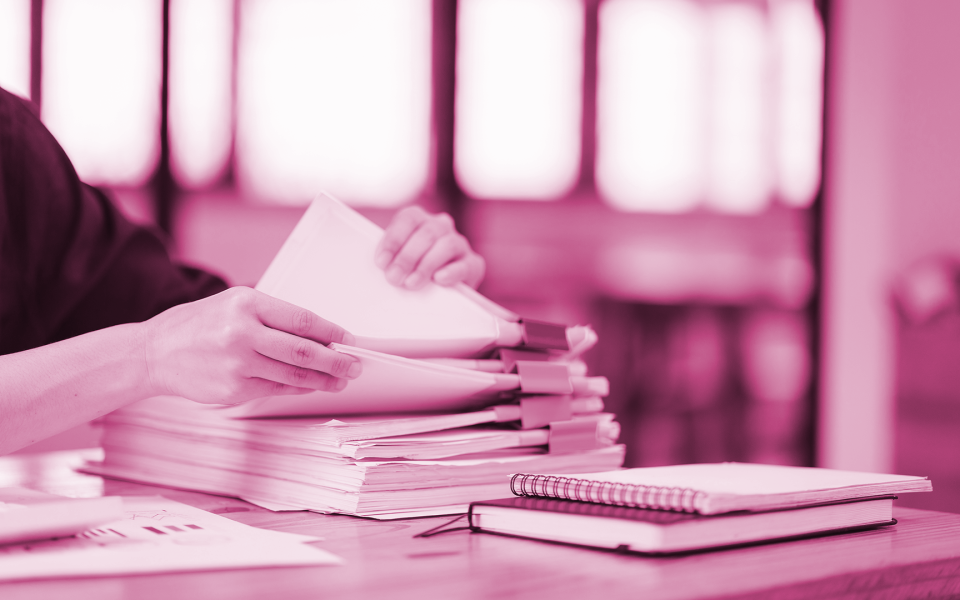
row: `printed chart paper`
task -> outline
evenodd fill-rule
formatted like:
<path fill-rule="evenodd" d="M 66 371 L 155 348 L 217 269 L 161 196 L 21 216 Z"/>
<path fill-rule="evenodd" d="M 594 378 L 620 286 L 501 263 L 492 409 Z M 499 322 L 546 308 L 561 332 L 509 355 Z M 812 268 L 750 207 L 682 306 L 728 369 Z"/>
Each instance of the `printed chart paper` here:
<path fill-rule="evenodd" d="M 319 538 L 255 528 L 187 505 L 160 497 L 123 497 L 124 518 L 86 531 L 74 537 L 24 544 L 0 546 L 0 581 L 121 575 L 273 567 L 329 565 L 341 564 L 342 560 L 329 552 L 307 544 Z"/>

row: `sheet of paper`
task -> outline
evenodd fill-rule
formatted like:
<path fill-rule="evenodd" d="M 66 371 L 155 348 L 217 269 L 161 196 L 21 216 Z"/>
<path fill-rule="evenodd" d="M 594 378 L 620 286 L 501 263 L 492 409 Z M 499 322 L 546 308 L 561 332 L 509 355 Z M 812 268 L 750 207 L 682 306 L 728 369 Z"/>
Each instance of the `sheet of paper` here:
<path fill-rule="evenodd" d="M 85 531 L 76 537 L 26 544 L 0 546 L 0 581 L 215 570 L 341 564 L 343 559 L 306 543 L 319 538 L 254 528 L 190 506 L 160 497 L 123 497 L 124 519 Z"/>
<path fill-rule="evenodd" d="M 106 497 L 75 499 L 17 487 L 0 487 L 0 544 L 7 544 L 70 536 L 94 526 L 117 520 L 122 514 L 121 500 L 116 497 Z"/>
<path fill-rule="evenodd" d="M 606 473 L 594 473 L 562 475 L 566 477 L 629 484 L 674 488 L 690 488 L 710 494 L 755 495 L 788 494 L 812 491 L 842 489 L 860 486 L 903 483 L 924 488 L 930 484 L 925 477 L 859 472 L 828 469 L 740 463 L 723 463 L 693 464 L 629 469 Z"/>
<path fill-rule="evenodd" d="M 355 335 L 359 346 L 392 354 L 417 357 L 432 356 L 472 356 L 489 348 L 503 338 L 507 329 L 513 331 L 513 343 L 520 343 L 520 328 L 488 310 L 494 304 L 484 298 L 478 303 L 476 293 L 429 283 L 419 291 L 392 286 L 374 262 L 374 253 L 384 231 L 363 216 L 328 195 L 320 194 L 306 212 L 257 285 L 258 290 L 305 308 L 340 325 Z"/>
<path fill-rule="evenodd" d="M 300 395 L 291 395 L 262 398 L 223 409 L 224 414 L 236 417 L 300 416 L 318 415 L 383 414 L 401 411 L 418 412 L 452 411 L 474 408 L 485 403 L 480 398 L 488 398 L 487 404 L 495 400 L 499 392 L 519 388 L 520 380 L 516 374 L 492 373 L 465 369 L 400 357 L 340 344 L 330 344 L 331 348 L 358 358 L 364 370 L 357 379 L 349 382 L 344 390 L 336 393 L 317 391 Z"/>

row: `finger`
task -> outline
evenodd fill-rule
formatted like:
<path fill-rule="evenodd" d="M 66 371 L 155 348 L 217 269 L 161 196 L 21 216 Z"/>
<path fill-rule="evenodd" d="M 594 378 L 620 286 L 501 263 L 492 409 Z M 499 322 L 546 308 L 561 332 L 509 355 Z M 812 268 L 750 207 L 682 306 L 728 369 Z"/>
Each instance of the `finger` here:
<path fill-rule="evenodd" d="M 478 286 L 483 277 L 485 269 L 485 261 L 478 255 L 473 253 L 469 253 L 462 258 L 447 264 L 436 271 L 433 276 L 433 280 L 440 285 L 447 286 L 462 282 L 474 288 Z"/>
<path fill-rule="evenodd" d="M 447 215 L 441 214 L 430 218 L 414 231 L 403 246 L 396 254 L 392 262 L 386 270 L 386 277 L 393 285 L 400 285 L 414 270 L 425 255 L 441 238 L 455 232 L 451 218 Z"/>
<path fill-rule="evenodd" d="M 256 313 L 261 323 L 272 329 L 289 333 L 302 338 L 307 338 L 325 344 L 333 342 L 342 343 L 349 345 L 355 344 L 355 338 L 341 327 L 316 315 L 310 311 L 261 293 L 257 294 L 255 306 Z"/>
<path fill-rule="evenodd" d="M 264 328 L 254 339 L 254 350 L 259 354 L 270 359 L 292 366 L 328 374 L 336 377 L 354 379 L 361 373 L 362 369 L 359 359 L 344 353 L 339 352 L 306 338 L 299 337 L 277 330 Z"/>
<path fill-rule="evenodd" d="M 339 391 L 345 388 L 348 380 L 306 368 L 292 365 L 263 356 L 258 355 L 249 368 L 248 372 L 250 377 L 277 383 L 286 386 L 331 392 Z"/>
<path fill-rule="evenodd" d="M 469 246 L 465 239 L 458 234 L 454 233 L 443 236 L 430 247 L 419 261 L 415 270 L 404 280 L 403 285 L 410 289 L 419 289 L 432 279 L 436 271 L 445 265 L 463 258 L 469 250 Z"/>
<path fill-rule="evenodd" d="M 429 218 L 429 214 L 418 206 L 410 206 L 399 211 L 388 226 L 375 252 L 375 263 L 379 268 L 384 269 L 392 262 L 396 254 L 404 245 L 416 229 Z"/>

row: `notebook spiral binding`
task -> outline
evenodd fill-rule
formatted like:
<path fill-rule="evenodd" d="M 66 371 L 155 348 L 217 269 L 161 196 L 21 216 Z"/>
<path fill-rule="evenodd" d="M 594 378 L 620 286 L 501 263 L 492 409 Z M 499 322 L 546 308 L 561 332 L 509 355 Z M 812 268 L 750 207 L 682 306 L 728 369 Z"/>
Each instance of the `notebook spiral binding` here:
<path fill-rule="evenodd" d="M 706 494 L 690 488 L 649 486 L 611 482 L 594 481 L 568 477 L 530 474 L 515 474 L 511 477 L 510 488 L 512 493 L 517 496 L 523 496 L 555 498 L 612 505 L 693 513 L 697 511 Z"/>

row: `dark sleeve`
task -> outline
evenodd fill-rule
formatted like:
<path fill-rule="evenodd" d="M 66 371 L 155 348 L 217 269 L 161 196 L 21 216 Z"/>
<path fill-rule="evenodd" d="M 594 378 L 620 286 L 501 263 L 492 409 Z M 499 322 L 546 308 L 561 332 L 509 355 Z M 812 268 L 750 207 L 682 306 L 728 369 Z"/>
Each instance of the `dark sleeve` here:
<path fill-rule="evenodd" d="M 215 276 L 173 263 L 160 239 L 151 232 L 129 222 L 99 190 L 81 183 L 63 150 L 23 100 L 0 89 L 0 355 L 27 349 L 113 325 L 145 320 L 175 305 L 203 298 L 226 289 L 226 284 Z"/>

